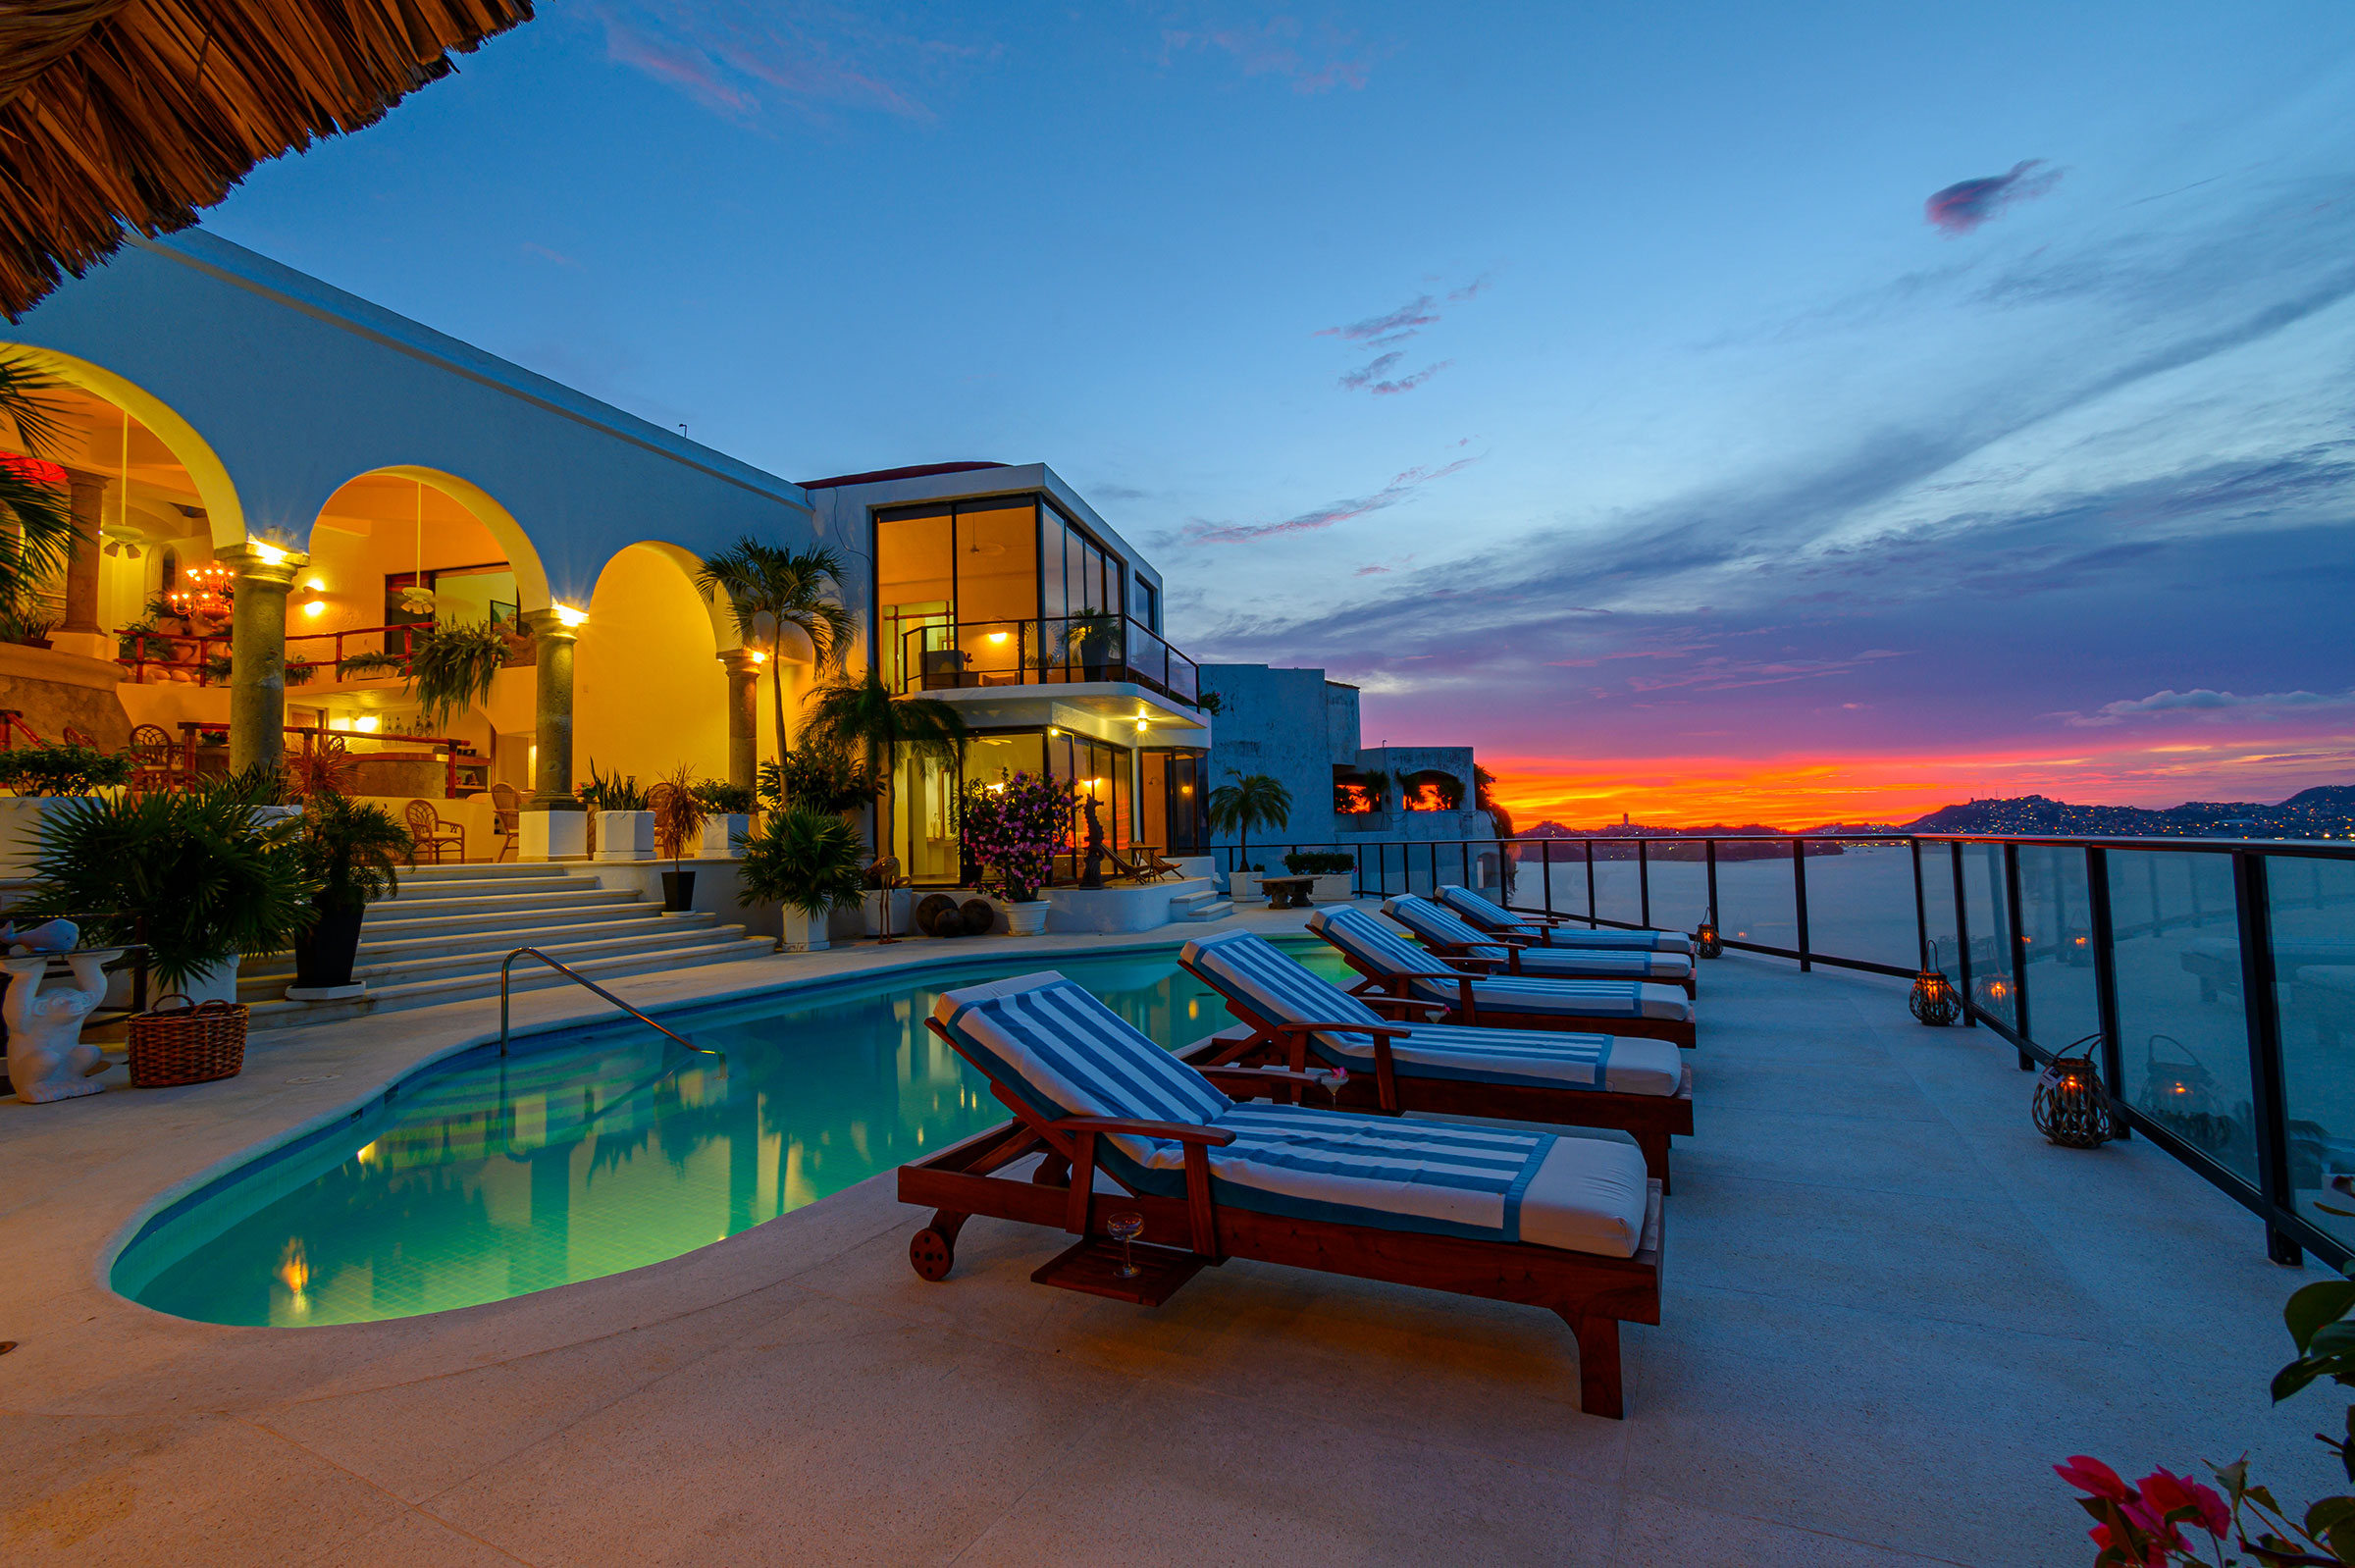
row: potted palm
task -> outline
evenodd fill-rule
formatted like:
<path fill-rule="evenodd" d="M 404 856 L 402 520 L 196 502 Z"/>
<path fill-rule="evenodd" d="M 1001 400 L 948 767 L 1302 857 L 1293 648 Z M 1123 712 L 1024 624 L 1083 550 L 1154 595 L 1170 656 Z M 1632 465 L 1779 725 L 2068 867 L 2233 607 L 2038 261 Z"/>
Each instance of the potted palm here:
<path fill-rule="evenodd" d="M 589 765 L 590 780 L 577 791 L 585 806 L 594 813 L 595 861 L 605 862 L 652 861 L 655 858 L 654 817 L 646 789 L 639 785 L 634 775 L 600 776 L 593 759 Z"/>
<path fill-rule="evenodd" d="M 707 812 L 690 767 L 683 764 L 650 794 L 650 809 L 658 855 L 671 860 L 671 869 L 661 872 L 665 914 L 686 913 L 692 909 L 696 873 L 682 868 L 681 862 L 690 845 L 701 848 Z"/>
<path fill-rule="evenodd" d="M 966 860 L 995 873 L 1002 893 L 1001 906 L 1008 935 L 1035 935 L 1044 931 L 1050 907 L 1043 891 L 1051 876 L 1055 855 L 1066 834 L 1075 795 L 1071 783 L 1019 771 L 990 784 L 969 784 L 961 797 L 961 837 Z"/>
<path fill-rule="evenodd" d="M 822 951 L 828 947 L 827 920 L 833 909 L 856 906 L 862 901 L 865 846 L 855 828 L 840 815 L 793 806 L 767 812 L 744 850 L 739 902 L 748 907 L 767 902 L 782 905 L 783 927 L 778 946 L 781 951 Z"/>
<path fill-rule="evenodd" d="M 45 823 L 102 790 L 128 783 L 134 764 L 129 754 L 110 756 L 84 746 L 59 745 L 17 748 L 0 752 L 0 786 L 12 793 L 0 799 L 0 875 L 24 875 L 33 868 Z"/>
<path fill-rule="evenodd" d="M 1281 830 L 1287 822 L 1292 798 L 1282 784 L 1273 776 L 1262 773 L 1245 776 L 1230 768 L 1228 775 L 1232 782 L 1218 786 L 1210 796 L 1207 812 L 1214 831 L 1237 833 L 1237 870 L 1230 876 L 1230 890 L 1244 896 L 1256 896 L 1256 878 L 1240 868 L 1248 865 L 1248 833 L 1261 828 Z"/>
<path fill-rule="evenodd" d="M 147 943 L 153 971 L 165 992 L 179 991 L 195 1001 L 234 1000 L 238 957 L 284 951 L 311 918 L 314 885 L 294 840 L 302 830 L 299 820 L 257 821 L 249 803 L 232 788 L 217 788 L 94 799 L 44 823 L 28 913 L 81 916 L 85 930 L 103 944 Z"/>
<path fill-rule="evenodd" d="M 351 980 L 366 906 L 380 898 L 397 895 L 396 863 L 413 850 L 411 834 L 382 807 L 351 800 L 330 789 L 313 793 L 293 846 L 313 888 L 309 924 L 293 939 L 296 978 L 286 994 L 293 1001 L 326 1001 L 359 994 L 365 987 Z"/>

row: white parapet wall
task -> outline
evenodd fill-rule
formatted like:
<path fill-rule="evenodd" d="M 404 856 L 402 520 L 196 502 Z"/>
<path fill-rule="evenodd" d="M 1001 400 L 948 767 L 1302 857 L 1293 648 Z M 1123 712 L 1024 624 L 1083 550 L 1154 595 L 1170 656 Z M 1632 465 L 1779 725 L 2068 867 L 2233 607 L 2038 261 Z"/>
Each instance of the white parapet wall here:
<path fill-rule="evenodd" d="M 1171 903 L 1174 896 L 1210 889 L 1207 877 L 1095 888 L 1056 887 L 1046 889 L 1050 907 L 1047 929 L 1052 933 L 1129 933 L 1156 929 L 1173 921 Z"/>

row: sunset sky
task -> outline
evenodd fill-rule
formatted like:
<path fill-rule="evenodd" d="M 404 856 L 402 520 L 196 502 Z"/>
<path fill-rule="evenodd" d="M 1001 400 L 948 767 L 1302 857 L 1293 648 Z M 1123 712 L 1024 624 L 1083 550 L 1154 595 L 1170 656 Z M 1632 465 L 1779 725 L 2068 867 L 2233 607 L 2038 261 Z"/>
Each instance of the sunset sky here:
<path fill-rule="evenodd" d="M 2127 804 L 2280 798 L 2308 784 L 2355 781 L 2355 9 L 2338 4 L 1613 7 L 837 6 L 620 0 L 552 5 L 372 130 L 266 167 L 209 220 L 214 231 L 791 478 L 968 457 L 1050 462 L 1169 573 L 1171 640 L 1199 658 L 1317 665 L 1364 687 L 1368 743 L 1475 744 L 1524 821 L 1899 820 L 1967 796 L 2033 793 Z"/>

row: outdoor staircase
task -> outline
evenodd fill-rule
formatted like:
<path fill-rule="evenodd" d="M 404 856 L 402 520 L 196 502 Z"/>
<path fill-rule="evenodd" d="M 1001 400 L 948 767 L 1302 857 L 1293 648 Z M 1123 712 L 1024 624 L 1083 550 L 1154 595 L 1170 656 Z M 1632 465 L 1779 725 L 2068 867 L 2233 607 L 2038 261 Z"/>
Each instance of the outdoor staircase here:
<path fill-rule="evenodd" d="M 399 895 L 368 907 L 352 979 L 368 984 L 365 994 L 345 1001 L 302 1003 L 283 999 L 294 975 L 291 953 L 248 960 L 239 967 L 238 998 L 252 1005 L 250 1027 L 269 1028 L 497 995 L 499 965 L 515 947 L 536 947 L 597 980 L 769 955 L 773 943 L 703 912 L 667 915 L 634 890 L 605 888 L 592 867 L 582 863 L 428 864 L 401 871 Z M 512 989 L 520 991 L 563 983 L 558 973 L 527 961 L 512 970 Z"/>
<path fill-rule="evenodd" d="M 1213 889 L 1206 888 L 1173 895 L 1169 906 L 1173 921 L 1209 921 L 1223 918 L 1232 914 L 1234 907 L 1232 901 Z"/>

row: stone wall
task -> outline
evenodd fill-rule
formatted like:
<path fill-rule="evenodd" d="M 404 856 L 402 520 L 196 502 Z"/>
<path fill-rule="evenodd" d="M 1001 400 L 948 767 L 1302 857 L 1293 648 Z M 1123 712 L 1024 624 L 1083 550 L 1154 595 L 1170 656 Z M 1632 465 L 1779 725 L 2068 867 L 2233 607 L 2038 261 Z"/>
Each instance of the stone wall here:
<path fill-rule="evenodd" d="M 123 670 L 116 662 L 56 651 L 0 642 L 0 707 L 18 710 L 26 725 L 46 743 L 62 744 L 67 725 L 86 733 L 103 751 L 116 752 L 129 745 L 131 722 L 117 690 Z"/>

